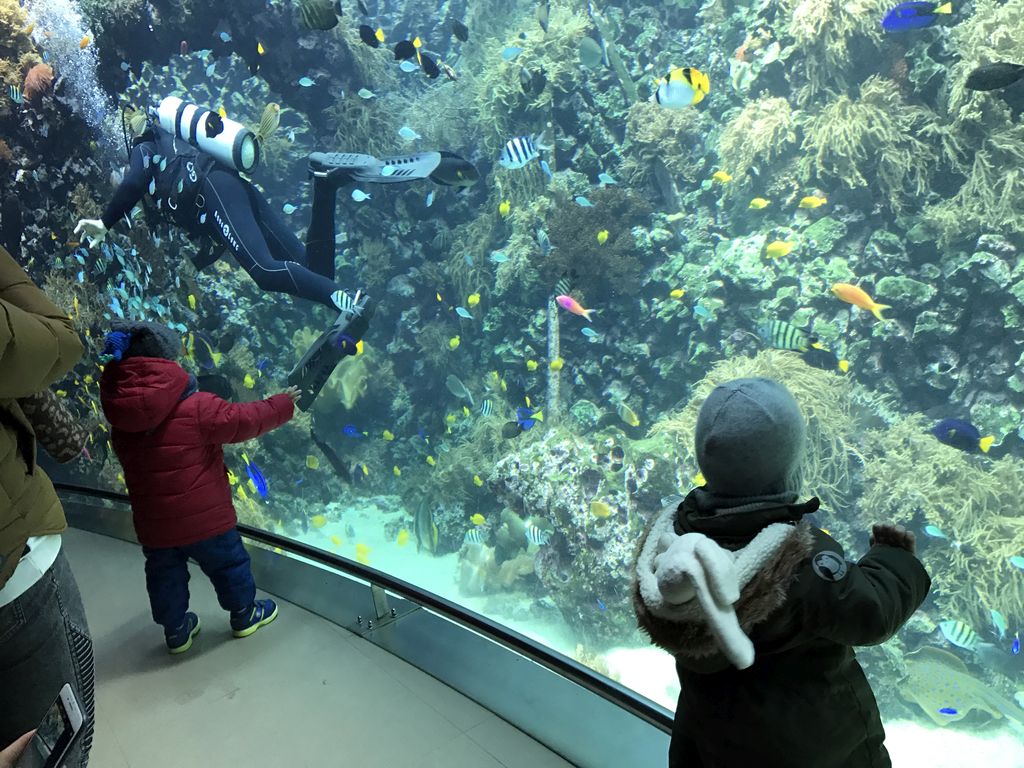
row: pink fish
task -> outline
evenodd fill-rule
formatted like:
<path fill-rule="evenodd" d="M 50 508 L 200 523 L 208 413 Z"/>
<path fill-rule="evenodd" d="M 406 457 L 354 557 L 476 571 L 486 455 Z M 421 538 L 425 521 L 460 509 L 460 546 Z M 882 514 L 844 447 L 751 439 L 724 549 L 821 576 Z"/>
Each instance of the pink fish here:
<path fill-rule="evenodd" d="M 590 309 L 584 309 L 573 297 L 566 295 L 560 295 L 556 297 L 556 302 L 564 309 L 573 314 L 584 317 L 588 322 L 592 322 L 590 315 L 596 310 Z"/>

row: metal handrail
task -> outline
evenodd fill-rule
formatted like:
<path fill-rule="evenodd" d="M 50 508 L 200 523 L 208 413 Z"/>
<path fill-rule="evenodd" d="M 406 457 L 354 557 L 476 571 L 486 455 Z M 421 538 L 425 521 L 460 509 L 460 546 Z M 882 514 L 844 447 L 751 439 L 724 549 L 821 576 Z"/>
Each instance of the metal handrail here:
<path fill-rule="evenodd" d="M 300 556 L 368 582 L 431 610 L 510 649 L 611 702 L 633 715 L 668 733 L 672 730 L 672 715 L 666 710 L 618 683 L 602 676 L 580 663 L 482 615 L 397 577 L 336 554 L 316 548 L 299 541 L 244 524 L 238 523 L 238 529 L 243 536 L 269 546 Z M 55 481 L 54 487 L 59 491 L 126 504 L 130 502 L 126 494 Z"/>

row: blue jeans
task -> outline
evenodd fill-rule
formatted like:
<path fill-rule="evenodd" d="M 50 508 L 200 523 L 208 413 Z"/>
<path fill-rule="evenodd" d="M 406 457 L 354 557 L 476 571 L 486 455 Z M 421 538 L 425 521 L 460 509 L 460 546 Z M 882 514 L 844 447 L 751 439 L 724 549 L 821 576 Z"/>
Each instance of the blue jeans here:
<path fill-rule="evenodd" d="M 15 739 L 38 725 L 65 683 L 71 685 L 85 719 L 81 736 L 72 748 L 64 764 L 68 768 L 83 768 L 87 766 L 94 728 L 94 666 L 92 644 L 78 587 L 62 549 L 53 565 L 35 585 L 13 602 L 0 608 L 0 748 L 5 747 Z"/>
<path fill-rule="evenodd" d="M 244 547 L 238 530 L 234 528 L 225 533 L 188 546 L 171 548 L 143 548 L 147 586 L 154 621 L 169 633 L 181 627 L 188 609 L 189 597 L 188 584 L 190 576 L 187 565 L 188 558 L 195 560 L 214 586 L 220 606 L 230 612 L 239 612 L 250 608 L 255 600 L 255 583 L 251 572 L 249 556 Z"/>

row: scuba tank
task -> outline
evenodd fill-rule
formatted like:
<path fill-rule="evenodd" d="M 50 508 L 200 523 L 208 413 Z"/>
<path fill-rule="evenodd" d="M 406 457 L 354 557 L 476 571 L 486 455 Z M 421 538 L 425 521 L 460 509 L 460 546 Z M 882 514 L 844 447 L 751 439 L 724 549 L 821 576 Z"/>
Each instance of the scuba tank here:
<path fill-rule="evenodd" d="M 258 165 L 261 159 L 261 149 L 255 133 L 244 125 L 212 111 L 184 101 L 177 97 L 165 97 L 153 113 L 159 124 L 167 133 L 188 143 L 225 165 L 243 173 L 251 173 Z"/>

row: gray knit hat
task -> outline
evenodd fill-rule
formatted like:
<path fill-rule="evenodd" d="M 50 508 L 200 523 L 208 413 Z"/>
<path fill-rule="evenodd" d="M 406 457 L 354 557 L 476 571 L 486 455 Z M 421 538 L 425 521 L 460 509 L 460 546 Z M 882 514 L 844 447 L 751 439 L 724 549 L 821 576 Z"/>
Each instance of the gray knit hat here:
<path fill-rule="evenodd" d="M 113 331 L 129 334 L 130 340 L 127 349 L 122 353 L 121 359 L 132 357 L 149 357 L 176 360 L 182 355 L 182 340 L 180 334 L 167 326 L 158 323 L 146 322 L 128 322 L 122 321 L 113 323 Z"/>
<path fill-rule="evenodd" d="M 785 386 L 768 378 L 742 378 L 716 387 L 701 406 L 696 429 L 696 451 L 698 463 L 711 493 L 723 496 L 750 497 L 801 491 L 806 425 L 798 404 Z"/>

